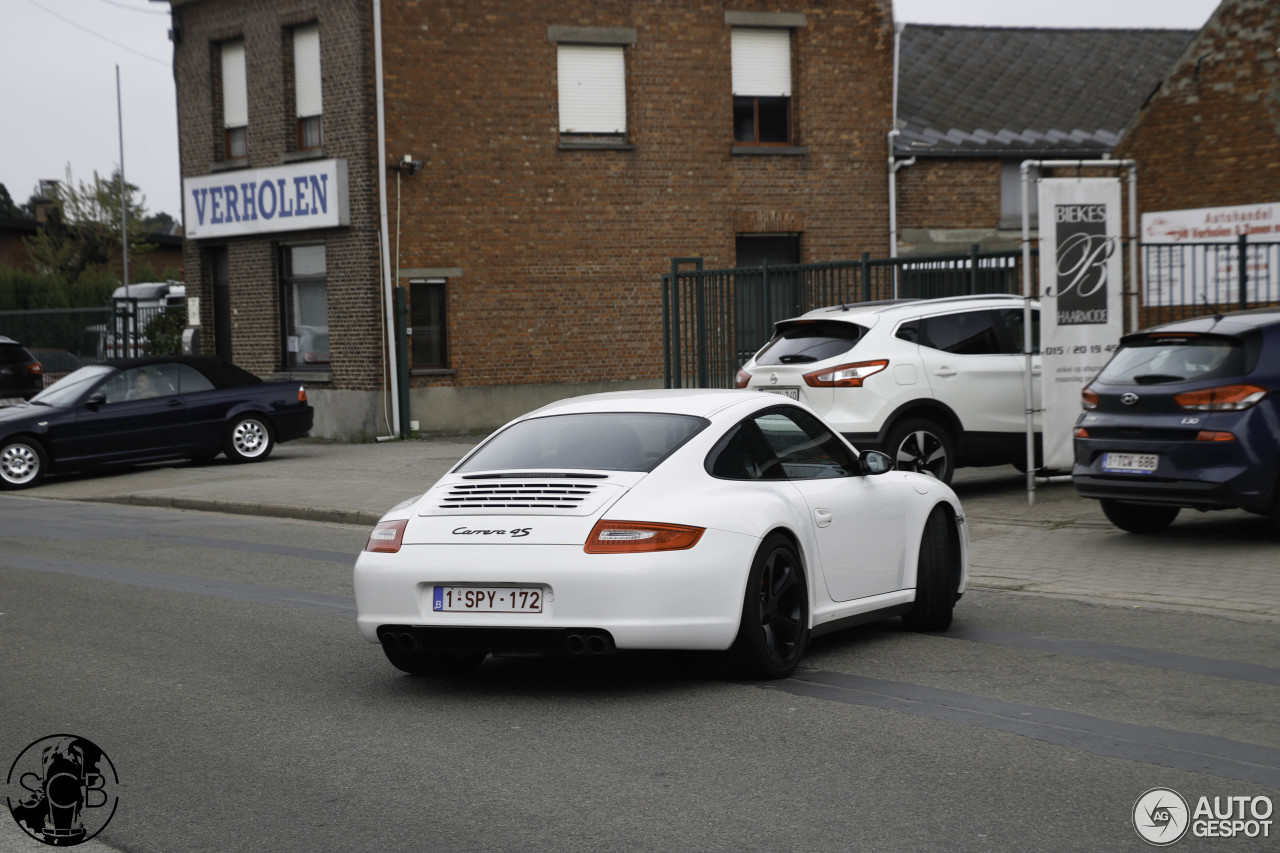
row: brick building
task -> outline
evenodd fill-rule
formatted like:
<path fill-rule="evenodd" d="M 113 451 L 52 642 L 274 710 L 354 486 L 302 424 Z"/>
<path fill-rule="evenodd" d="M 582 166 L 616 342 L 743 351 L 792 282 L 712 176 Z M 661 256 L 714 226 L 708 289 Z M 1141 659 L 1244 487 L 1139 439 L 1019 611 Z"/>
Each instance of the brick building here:
<path fill-rule="evenodd" d="M 201 298 L 202 348 L 227 355 L 259 375 L 302 377 L 318 412 L 316 434 L 348 439 L 392 432 L 386 298 L 389 280 L 407 290 L 409 314 L 410 417 L 426 431 L 488 427 L 550 400 L 590 391 L 658 386 L 662 380 L 660 278 L 674 257 L 699 256 L 711 267 L 767 260 L 824 261 L 888 252 L 885 144 L 892 111 L 893 31 L 890 0 L 681 0 L 569 0 L 551 5 L 502 0 L 440 0 L 428 4 L 371 0 L 303 0 L 277 5 L 241 0 L 172 0 L 189 293 Z"/>
<path fill-rule="evenodd" d="M 1117 149 L 1117 155 L 1138 160 L 1139 209 L 1144 212 L 1272 203 L 1280 202 L 1280 5 L 1273 0 L 1224 0 L 1138 113 Z"/>

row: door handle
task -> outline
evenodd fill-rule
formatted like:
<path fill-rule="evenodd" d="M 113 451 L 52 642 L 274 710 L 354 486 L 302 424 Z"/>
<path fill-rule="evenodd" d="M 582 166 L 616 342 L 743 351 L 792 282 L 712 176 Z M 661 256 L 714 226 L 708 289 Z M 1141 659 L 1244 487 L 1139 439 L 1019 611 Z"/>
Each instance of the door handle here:
<path fill-rule="evenodd" d="M 933 371 L 934 375 L 945 378 L 957 375 L 957 371 L 948 367 L 944 366 Z"/>
<path fill-rule="evenodd" d="M 183 400 L 176 398 L 172 398 L 166 402 L 166 406 L 170 408 L 178 407 L 183 405 Z"/>
<path fill-rule="evenodd" d="M 833 515 L 830 510 L 823 508 L 818 508 L 814 510 L 814 516 L 818 527 L 826 527 L 830 525 L 833 519 Z"/>

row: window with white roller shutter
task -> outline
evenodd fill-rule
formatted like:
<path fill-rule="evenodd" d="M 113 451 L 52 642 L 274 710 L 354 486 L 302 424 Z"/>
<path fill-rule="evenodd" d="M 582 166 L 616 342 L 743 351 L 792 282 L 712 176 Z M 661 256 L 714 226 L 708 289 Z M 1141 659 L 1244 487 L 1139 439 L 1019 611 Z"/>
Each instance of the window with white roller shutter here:
<path fill-rule="evenodd" d="M 791 140 L 791 30 L 735 27 L 732 31 L 731 52 L 735 142 L 754 144 L 789 144 Z"/>
<path fill-rule="evenodd" d="M 627 132 L 624 47 L 612 45 L 558 44 L 557 48 L 560 133 L 567 134 L 623 135 Z"/>
<path fill-rule="evenodd" d="M 221 43 L 221 81 L 223 124 L 225 139 L 224 157 L 229 160 L 247 157 L 247 130 L 248 118 L 245 52 L 243 39 Z"/>
<path fill-rule="evenodd" d="M 322 146 L 322 93 L 319 28 L 316 23 L 293 28 L 293 46 L 295 101 L 297 121 L 297 146 L 299 150 L 315 149 Z"/>

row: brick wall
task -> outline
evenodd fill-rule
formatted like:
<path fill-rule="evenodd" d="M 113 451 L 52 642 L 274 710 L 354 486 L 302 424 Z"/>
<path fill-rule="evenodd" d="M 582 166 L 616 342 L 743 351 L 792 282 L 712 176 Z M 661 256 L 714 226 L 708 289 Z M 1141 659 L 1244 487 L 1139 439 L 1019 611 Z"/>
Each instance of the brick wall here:
<path fill-rule="evenodd" d="M 892 26 L 884 4 L 870 0 L 835 2 L 657 2 L 653 0 L 569 0 L 555 4 L 475 0 L 443 0 L 431 3 L 385 4 L 388 161 L 409 154 L 426 162 L 423 172 L 401 177 L 398 266 L 418 269 L 461 268 L 447 290 L 451 376 L 416 378 L 424 384 L 486 385 L 652 379 L 662 376 L 660 278 L 674 256 L 702 256 L 708 267 L 733 266 L 737 233 L 800 231 L 803 261 L 827 261 L 887 253 L 885 138 L 890 123 Z M 726 11 L 803 12 L 806 22 L 792 37 L 794 136 L 803 156 L 733 156 L 730 37 Z M 628 139 L 634 150 L 561 150 L 558 137 L 557 47 L 547 39 L 549 25 L 635 29 L 636 43 L 625 48 Z M 391 184 L 392 230 L 397 230 L 394 175 Z"/>
<path fill-rule="evenodd" d="M 1225 0 L 1142 110 L 1117 149 L 1117 156 L 1135 158 L 1139 167 L 1138 205 L 1143 212 L 1275 202 L 1280 200 L 1280 27 L 1280 5 L 1273 0 Z"/>
<path fill-rule="evenodd" d="M 186 242 L 184 258 L 189 294 L 201 297 L 202 347 L 211 352 L 214 344 L 212 283 L 205 250 L 208 245 L 226 246 L 230 271 L 233 361 L 262 376 L 281 369 L 280 287 L 276 254 L 279 243 L 325 242 L 332 384 L 335 389 L 369 389 L 382 387 L 380 289 L 377 230 L 378 213 L 372 44 L 369 4 L 360 0 L 313 0 L 269 5 L 249 0 L 199 0 L 175 6 L 174 16 L 179 35 L 175 51 L 181 167 L 184 177 L 206 175 L 218 169 L 223 156 L 219 43 L 241 37 L 245 44 L 249 121 L 247 166 L 262 168 L 282 165 L 297 149 L 293 92 L 291 27 L 316 20 L 320 29 L 325 142 L 322 157 L 348 160 L 350 228 Z"/>
<path fill-rule="evenodd" d="M 992 159 L 923 159 L 897 172 L 898 214 L 899 228 L 972 229 L 981 228 L 990 229 L 999 226 L 1001 210 L 1001 161 Z"/>

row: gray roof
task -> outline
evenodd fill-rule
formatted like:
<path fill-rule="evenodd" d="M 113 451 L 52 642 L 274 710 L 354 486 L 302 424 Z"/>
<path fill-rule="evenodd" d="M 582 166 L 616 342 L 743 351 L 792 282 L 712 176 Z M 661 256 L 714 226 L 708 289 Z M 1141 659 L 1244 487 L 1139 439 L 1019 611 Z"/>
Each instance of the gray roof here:
<path fill-rule="evenodd" d="M 1196 31 L 1148 29 L 1049 29 L 906 25 L 901 33 L 897 152 L 901 156 L 1068 157 L 1097 156 L 1114 148 L 1124 130 L 1190 42 Z"/>

